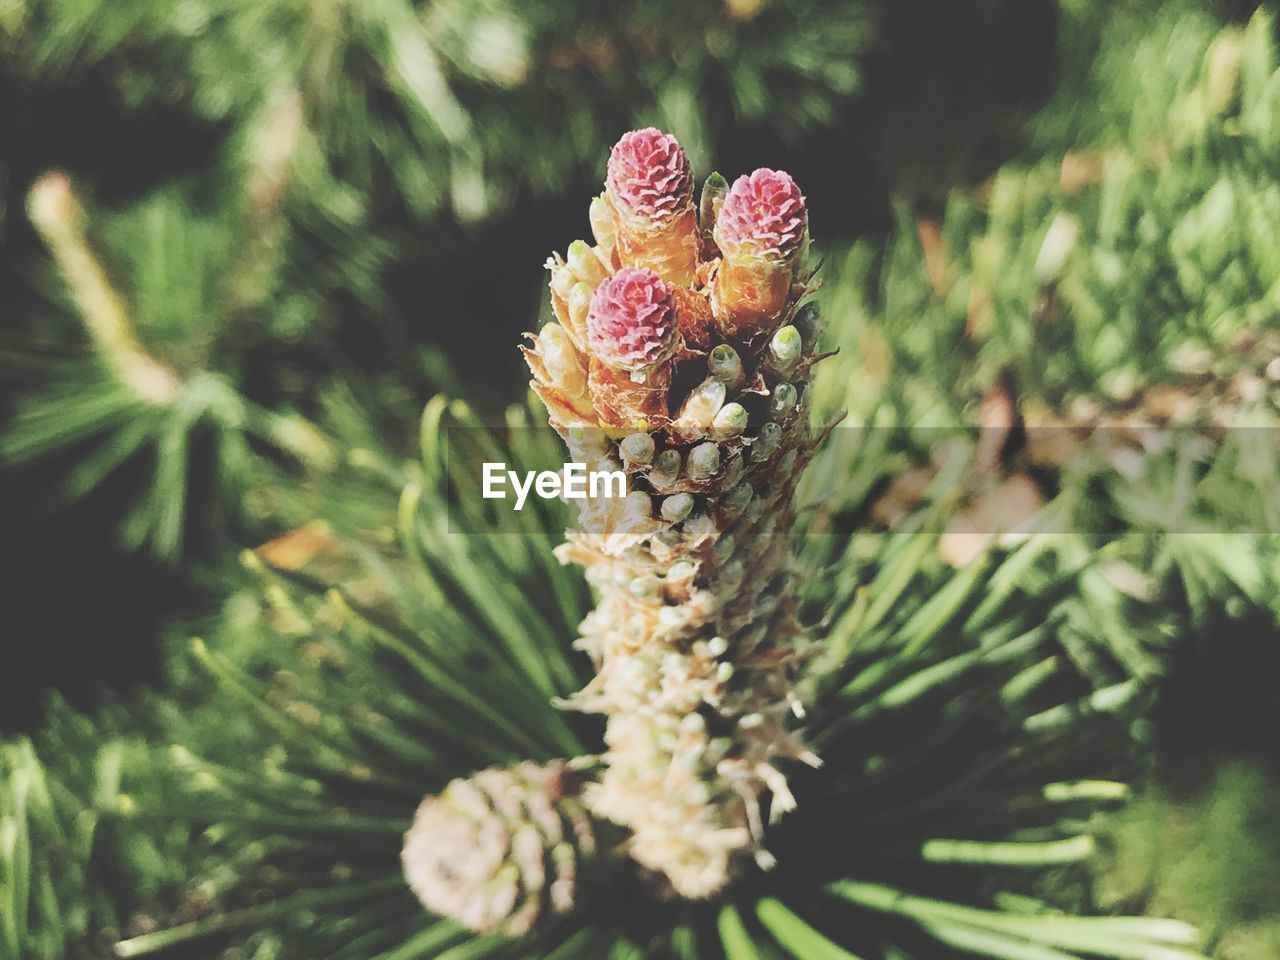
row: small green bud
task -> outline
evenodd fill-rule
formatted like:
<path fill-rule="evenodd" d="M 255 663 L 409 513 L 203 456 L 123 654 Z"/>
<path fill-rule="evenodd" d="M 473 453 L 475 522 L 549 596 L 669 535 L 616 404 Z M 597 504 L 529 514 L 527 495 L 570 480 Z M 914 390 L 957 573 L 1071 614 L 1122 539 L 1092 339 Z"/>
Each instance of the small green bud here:
<path fill-rule="evenodd" d="M 725 467 L 722 476 L 722 483 L 724 487 L 731 487 L 737 484 L 743 477 L 746 471 L 746 464 L 741 452 L 736 452 Z"/>
<path fill-rule="evenodd" d="M 800 333 L 804 342 L 812 347 L 816 342 L 821 326 L 821 312 L 817 303 L 812 301 L 800 307 L 792 318 L 792 325 L 796 327 Z"/>
<path fill-rule="evenodd" d="M 666 486 L 676 481 L 680 475 L 681 465 L 681 458 L 679 452 L 674 450 L 667 450 L 658 454 L 653 460 L 649 473 L 649 479 L 656 486 Z"/>
<path fill-rule="evenodd" d="M 719 657 L 728 651 L 729 644 L 728 640 L 722 636 L 714 636 L 707 642 L 708 650 L 713 657 Z"/>
<path fill-rule="evenodd" d="M 568 342 L 567 335 L 559 323 L 552 321 L 545 324 L 538 333 L 539 347 L 543 347 L 544 341 L 548 352 L 563 350 Z"/>
<path fill-rule="evenodd" d="M 682 538 L 681 531 L 674 526 L 667 526 L 659 530 L 652 538 L 666 548 L 674 548 L 679 544 Z M 663 613 L 668 612 L 665 608 Z"/>
<path fill-rule="evenodd" d="M 578 424 L 569 426 L 568 433 L 568 445 L 575 456 L 585 459 L 596 459 L 603 456 L 608 452 L 604 434 L 599 428 L 585 425 Z"/>
<path fill-rule="evenodd" d="M 567 252 L 567 263 L 575 278 L 588 284 L 593 287 L 598 285 L 607 275 L 606 269 L 592 247 L 585 240 L 575 240 L 570 245 Z"/>
<path fill-rule="evenodd" d="M 779 419 L 783 419 L 789 415 L 795 407 L 798 399 L 798 391 L 791 383 L 781 383 L 774 389 L 770 404 L 772 415 Z"/>
<path fill-rule="evenodd" d="M 726 562 L 732 557 L 736 547 L 736 538 L 730 533 L 726 532 L 717 539 L 712 548 L 712 555 L 716 562 L 722 564 Z"/>
<path fill-rule="evenodd" d="M 698 510 L 689 517 L 684 523 L 684 530 L 687 534 L 697 537 L 714 535 L 718 529 L 712 516 L 704 510 Z"/>
<path fill-rule="evenodd" d="M 593 293 L 592 287 L 584 282 L 578 282 L 571 288 L 567 301 L 567 306 L 570 322 L 579 335 L 585 337 L 586 326 L 590 303 Z"/>
<path fill-rule="evenodd" d="M 731 387 L 735 387 L 741 383 L 744 377 L 743 365 L 737 351 L 731 346 L 727 344 L 720 344 L 711 351 L 708 357 L 708 369 L 711 376 Z"/>
<path fill-rule="evenodd" d="M 755 443 L 750 449 L 750 455 L 753 460 L 759 462 L 769 459 L 779 448 L 782 434 L 782 428 L 778 423 L 770 421 L 762 425 L 758 438 Z"/>
<path fill-rule="evenodd" d="M 692 511 L 694 504 L 694 499 L 690 494 L 680 493 L 665 498 L 661 507 L 661 516 L 669 522 L 674 523 L 684 520 Z"/>
<path fill-rule="evenodd" d="M 714 418 L 712 425 L 713 434 L 720 438 L 725 438 L 737 436 L 743 433 L 748 424 L 748 413 L 738 402 L 732 402 L 721 408 Z"/>
<path fill-rule="evenodd" d="M 712 172 L 706 179 L 700 196 L 699 211 L 699 224 L 704 244 L 710 247 L 714 245 L 713 231 L 729 187 L 725 178 L 717 172 Z"/>
<path fill-rule="evenodd" d="M 735 516 L 743 511 L 755 495 L 754 489 L 747 483 L 740 483 L 725 494 L 722 500 L 722 505 L 726 511 Z"/>
<path fill-rule="evenodd" d="M 591 201 L 589 209 L 589 220 L 593 235 L 598 245 L 604 248 L 611 248 L 615 245 L 616 231 L 613 211 L 603 195 L 599 195 Z"/>
<path fill-rule="evenodd" d="M 652 517 L 652 503 L 649 495 L 641 491 L 633 491 L 626 496 L 624 511 L 629 518 L 636 519 L 648 519 Z"/>
<path fill-rule="evenodd" d="M 794 326 L 788 325 L 779 329 L 770 340 L 769 349 L 770 358 L 774 366 L 780 371 L 785 372 L 795 366 L 801 355 L 803 347 L 802 338 L 798 329 Z"/>
<path fill-rule="evenodd" d="M 691 479 L 700 480 L 708 479 L 716 473 L 720 466 L 720 451 L 716 443 L 704 442 L 694 447 L 689 453 L 687 465 L 688 474 Z"/>
<path fill-rule="evenodd" d="M 648 433 L 637 433 L 626 436 L 619 444 L 619 451 L 623 459 L 629 464 L 645 465 L 650 463 L 653 459 L 655 451 L 655 444 L 653 439 Z"/>
<path fill-rule="evenodd" d="M 550 321 L 537 334 L 537 347 L 547 371 L 556 383 L 569 387 L 581 386 L 583 382 L 583 368 L 581 360 L 568 335 L 560 324 Z"/>
<path fill-rule="evenodd" d="M 574 285 L 577 281 L 571 269 L 563 262 L 556 259 L 549 263 L 549 268 L 551 273 L 550 288 L 558 297 L 567 301 Z"/>
<path fill-rule="evenodd" d="M 811 386 L 807 384 L 802 384 L 797 390 L 797 394 L 796 409 L 798 413 L 803 414 L 807 411 L 809 403 L 811 399 Z"/>
<path fill-rule="evenodd" d="M 716 669 L 716 680 L 721 684 L 726 683 L 732 678 L 735 672 L 734 664 L 727 662 L 721 662 Z"/>

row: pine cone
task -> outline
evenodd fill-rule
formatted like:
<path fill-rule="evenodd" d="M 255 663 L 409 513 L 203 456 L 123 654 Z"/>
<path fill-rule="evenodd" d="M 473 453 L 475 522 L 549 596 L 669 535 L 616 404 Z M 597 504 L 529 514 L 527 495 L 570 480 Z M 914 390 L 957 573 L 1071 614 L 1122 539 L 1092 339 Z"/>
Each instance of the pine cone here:
<path fill-rule="evenodd" d="M 750 855 L 766 866 L 771 860 L 762 845 L 762 795 L 771 794 L 774 816 L 794 805 L 776 761 L 792 758 L 818 763 L 788 728 L 790 715 L 799 713 L 790 671 L 806 639 L 795 614 L 792 538 L 795 486 L 818 441 L 808 425 L 807 382 L 813 356 L 816 308 L 798 303 L 810 290 L 806 278 L 793 283 L 807 224 L 803 199 L 787 174 L 761 171 L 738 182 L 722 204 L 708 196 L 700 209 L 719 224 L 691 222 L 692 235 L 717 239 L 694 247 L 712 256 L 720 244 L 727 261 L 696 262 L 683 280 L 652 265 L 646 273 L 624 266 L 607 280 L 573 267 L 575 248 L 584 263 L 668 263 L 669 238 L 652 232 L 613 258 L 608 220 L 596 230 L 597 248 L 575 243 L 567 260 L 551 259 L 553 305 L 564 324 L 576 285 L 590 285 L 585 337 L 579 338 L 594 414 L 565 415 L 566 404 L 548 404 L 549 417 L 577 460 L 629 473 L 627 500 L 588 502 L 558 556 L 582 564 L 601 599 L 582 625 L 580 645 L 594 657 L 599 673 L 570 703 L 608 716 L 604 773 L 583 794 L 593 813 L 630 829 L 630 853 L 685 898 L 708 897 L 721 890 Z M 658 178 L 616 171 L 634 142 L 660 145 L 665 170 L 684 156 L 672 139 L 653 130 L 625 136 L 611 157 L 607 195 L 613 208 L 638 196 L 654 209 L 693 210 L 681 175 Z M 538 347 L 525 351 L 540 387 Z M 736 271 L 712 293 L 706 281 Z M 768 297 L 753 293 L 763 270 Z M 619 237 L 630 228 L 621 216 L 613 221 Z M 642 305 L 644 319 L 626 304 Z"/>
<path fill-rule="evenodd" d="M 488 768 L 467 779 L 453 780 L 440 795 L 427 797 L 419 807 L 403 846 L 402 864 L 409 886 L 428 909 L 479 932 L 501 931 L 511 935 L 524 935 L 545 912 L 566 913 L 576 900 L 579 858 L 594 853 L 595 841 L 591 823 L 575 797 L 579 782 L 562 761 L 542 765 L 526 762 L 509 769 Z"/>
<path fill-rule="evenodd" d="M 807 240 L 807 212 L 804 199 L 791 177 L 785 173 L 762 168 L 738 178 L 727 192 L 712 234 L 722 256 L 711 290 L 711 300 L 718 325 L 726 338 L 747 336 L 776 317 L 790 295 L 793 264 L 802 256 Z"/>
<path fill-rule="evenodd" d="M 653 271 L 624 267 L 597 287 L 590 302 L 587 322 L 589 346 L 597 358 L 608 367 L 633 372 L 637 381 L 642 381 L 644 373 L 666 360 L 674 350 L 676 335 L 676 305 L 671 289 Z"/>
<path fill-rule="evenodd" d="M 698 238 L 697 221 L 692 202 L 692 179 L 688 159 L 675 138 L 653 127 L 626 133 L 612 149 L 607 172 L 604 208 L 599 210 L 593 222 L 602 216 L 608 224 L 607 209 L 613 215 L 611 236 L 620 264 L 651 270 L 670 283 L 688 287 L 693 281 L 698 259 Z"/>

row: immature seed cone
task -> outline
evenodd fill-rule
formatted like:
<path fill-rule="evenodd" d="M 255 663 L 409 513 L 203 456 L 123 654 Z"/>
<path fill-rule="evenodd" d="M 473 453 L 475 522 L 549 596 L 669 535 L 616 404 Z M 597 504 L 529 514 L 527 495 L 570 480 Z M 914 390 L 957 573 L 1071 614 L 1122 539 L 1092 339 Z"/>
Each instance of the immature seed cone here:
<path fill-rule="evenodd" d="M 573 458 L 626 470 L 630 492 L 625 501 L 589 501 L 557 555 L 582 565 L 600 598 L 582 625 L 580 644 L 595 660 L 598 674 L 570 705 L 608 716 L 601 778 L 582 793 L 592 813 L 630 829 L 630 854 L 682 897 L 713 896 L 753 857 L 765 866 L 762 805 L 775 817 L 794 804 L 779 763 L 789 759 L 818 763 L 788 727 L 800 710 L 790 680 L 796 657 L 807 642 L 795 613 L 792 537 L 795 486 L 819 439 L 810 430 L 805 400 L 816 324 L 788 323 L 809 288 L 792 277 L 803 247 L 804 209 L 789 177 L 767 171 L 748 185 L 773 206 L 755 220 L 744 199 L 704 205 L 725 227 L 716 234 L 735 269 L 780 269 L 786 277 L 769 309 L 770 336 L 763 336 L 761 323 L 720 323 L 698 278 L 682 286 L 649 274 L 633 299 L 645 309 L 645 320 L 616 319 L 614 286 L 638 282 L 628 267 L 599 283 L 588 313 L 589 387 L 597 429 L 584 436 L 560 406 L 548 405 L 551 423 L 568 440 Z M 757 316 L 760 308 L 739 285 L 725 282 L 718 292 L 725 317 Z M 694 278 L 714 276 L 710 263 L 697 263 Z M 527 352 L 537 381 L 538 350 Z M 610 199 L 618 192 L 611 160 Z M 674 333 L 669 333 L 669 303 L 674 305 Z M 664 280 L 671 299 L 654 293 Z"/>
<path fill-rule="evenodd" d="M 669 282 L 683 287 L 693 283 L 698 258 L 698 226 L 692 200 L 692 179 L 688 159 L 675 138 L 653 127 L 626 133 L 614 146 L 608 162 L 605 197 L 615 216 L 614 244 L 620 264 L 650 269 Z"/>
<path fill-rule="evenodd" d="M 578 781 L 563 762 L 541 765 L 525 762 L 508 769 L 491 768 L 450 783 L 441 794 L 425 798 L 403 843 L 402 862 L 408 885 L 429 910 L 479 932 L 501 931 L 511 935 L 524 935 L 545 912 L 564 913 L 573 907 L 577 894 L 579 860 L 595 853 L 595 839 L 590 821 L 577 800 Z"/>
<path fill-rule="evenodd" d="M 634 379 L 641 382 L 644 373 L 670 357 L 676 346 L 676 303 L 672 290 L 653 271 L 625 267 L 599 284 L 590 302 L 587 320 L 588 342 L 594 354 L 606 365 L 616 370 L 625 370 L 637 375 Z"/>
<path fill-rule="evenodd" d="M 803 253 L 807 238 L 807 211 L 804 199 L 790 175 L 764 168 L 738 178 L 726 194 L 712 234 L 722 256 L 712 288 L 711 302 L 719 328 L 724 336 L 735 339 L 772 326 L 789 300 L 793 266 Z"/>

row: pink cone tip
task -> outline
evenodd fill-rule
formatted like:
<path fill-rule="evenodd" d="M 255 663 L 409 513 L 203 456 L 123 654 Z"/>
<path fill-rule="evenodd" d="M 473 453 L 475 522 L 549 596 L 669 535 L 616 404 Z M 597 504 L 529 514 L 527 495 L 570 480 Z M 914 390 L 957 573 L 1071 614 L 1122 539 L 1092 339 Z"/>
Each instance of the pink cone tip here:
<path fill-rule="evenodd" d="M 714 230 L 715 241 L 722 252 L 729 260 L 758 259 L 781 262 L 788 260 L 797 252 L 803 240 L 807 223 L 805 200 L 791 176 L 784 172 L 761 168 L 737 179 L 728 192 Z"/>
<path fill-rule="evenodd" d="M 677 327 L 676 305 L 672 290 L 651 270 L 625 267 L 599 285 L 591 299 L 587 320 L 588 342 L 594 353 L 610 367 L 632 371 L 648 370 L 667 356 L 674 345 Z"/>
<path fill-rule="evenodd" d="M 685 153 L 674 137 L 655 128 L 650 127 L 628 132 L 613 147 L 608 161 L 606 187 L 610 199 L 620 214 L 629 217 L 657 221 L 671 217 L 692 201 L 692 182 L 690 166 Z"/>

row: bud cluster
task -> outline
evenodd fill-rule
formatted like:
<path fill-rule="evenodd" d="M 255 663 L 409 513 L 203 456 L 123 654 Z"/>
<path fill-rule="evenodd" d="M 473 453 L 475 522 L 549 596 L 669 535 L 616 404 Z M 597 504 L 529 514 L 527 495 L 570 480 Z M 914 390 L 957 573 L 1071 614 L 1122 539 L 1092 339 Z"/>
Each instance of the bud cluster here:
<path fill-rule="evenodd" d="M 600 600 L 581 628 L 580 645 L 592 655 L 599 672 L 571 705 L 608 716 L 603 773 L 583 793 L 591 812 L 629 829 L 628 852 L 682 896 L 700 899 L 717 893 L 750 857 L 767 865 L 761 811 L 764 794 L 775 817 L 793 804 L 779 760 L 816 761 L 789 728 L 800 707 L 790 689 L 795 657 L 807 641 L 795 614 L 792 530 L 795 485 L 815 446 L 805 402 L 816 329 L 816 307 L 799 303 L 811 289 L 801 265 L 808 232 L 804 200 L 788 174 L 760 169 L 729 186 L 714 174 L 695 209 L 686 158 L 673 138 L 654 129 L 624 135 L 610 158 L 605 192 L 591 206 L 594 246 L 579 241 L 550 261 L 552 302 L 560 327 L 579 332 L 574 369 L 586 370 L 584 412 L 582 386 L 556 378 L 539 344 L 526 351 L 538 392 L 575 456 L 621 465 L 631 476 L 626 504 L 585 511 L 558 555 L 582 565 Z"/>
<path fill-rule="evenodd" d="M 625 134 L 609 158 L 606 186 L 588 211 L 595 243 L 578 240 L 547 262 L 554 318 L 523 347 L 535 390 L 575 462 L 628 473 L 627 497 L 586 502 L 557 556 L 582 565 L 600 600 L 580 627 L 579 646 L 593 658 L 597 675 L 567 705 L 606 715 L 606 746 L 597 779 L 583 784 L 581 800 L 592 816 L 624 827 L 623 848 L 672 894 L 688 898 L 713 897 L 751 860 L 768 867 L 763 810 L 774 818 L 795 806 L 782 768 L 788 760 L 818 764 L 792 728 L 803 712 L 792 690 L 793 672 L 809 640 L 796 616 L 793 530 L 796 484 L 821 438 L 810 429 L 807 399 L 818 325 L 810 272 L 803 267 L 808 227 L 804 199 L 788 174 L 760 169 L 730 185 L 713 173 L 695 207 L 688 160 L 674 137 L 650 128 Z M 480 858 L 473 876 L 431 866 L 413 886 L 429 907 L 477 928 L 512 929 L 526 873 L 509 868 L 514 848 Z M 423 807 L 440 856 L 464 860 L 463 846 L 495 844 L 484 831 L 458 818 L 456 839 L 439 839 L 449 820 L 428 800 Z M 501 896 L 486 894 L 502 871 Z"/>

